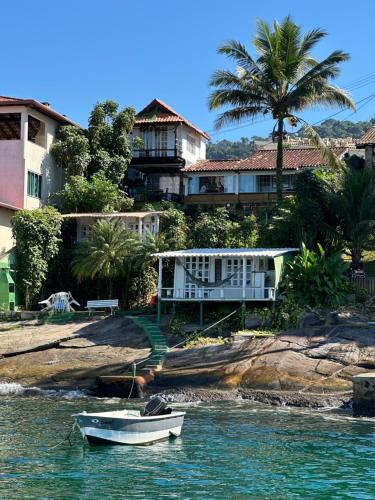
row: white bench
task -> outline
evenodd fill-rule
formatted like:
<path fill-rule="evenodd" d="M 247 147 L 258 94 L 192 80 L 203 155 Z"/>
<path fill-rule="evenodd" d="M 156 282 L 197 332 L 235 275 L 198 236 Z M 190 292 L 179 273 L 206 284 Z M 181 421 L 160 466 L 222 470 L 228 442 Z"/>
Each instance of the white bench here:
<path fill-rule="evenodd" d="M 115 309 L 118 309 L 118 299 L 109 299 L 105 300 L 91 300 L 87 301 L 87 303 L 86 307 L 88 310 L 90 315 L 97 309 L 109 308 L 111 312 L 111 316 L 112 314 L 113 316 Z"/>

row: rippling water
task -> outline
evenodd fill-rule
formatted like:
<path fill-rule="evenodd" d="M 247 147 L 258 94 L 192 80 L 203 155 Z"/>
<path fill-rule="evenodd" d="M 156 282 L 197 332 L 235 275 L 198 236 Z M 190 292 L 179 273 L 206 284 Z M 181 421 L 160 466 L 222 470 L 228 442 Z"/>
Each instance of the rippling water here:
<path fill-rule="evenodd" d="M 72 446 L 65 444 L 52 450 L 48 449 L 61 440 L 72 425 L 71 414 L 83 410 L 111 410 L 135 405 L 125 405 L 118 400 L 100 400 L 58 396 L 4 396 L 0 398 L 0 498 L 83 498 L 87 499 L 126 498 L 224 498 L 290 499 L 295 498 L 340 499 L 375 499 L 375 421 L 354 419 L 349 416 L 267 407 L 247 403 L 189 404 L 177 406 L 188 410 L 182 437 L 173 442 L 162 442 L 149 447 L 88 447 L 77 434 L 73 439 Z"/>

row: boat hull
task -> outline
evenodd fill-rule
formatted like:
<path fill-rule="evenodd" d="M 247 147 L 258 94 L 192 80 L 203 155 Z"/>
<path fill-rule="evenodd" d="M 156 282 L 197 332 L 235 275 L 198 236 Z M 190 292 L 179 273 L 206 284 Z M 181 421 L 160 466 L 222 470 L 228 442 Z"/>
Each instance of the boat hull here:
<path fill-rule="evenodd" d="M 137 417 L 131 416 L 122 418 L 118 417 L 105 416 L 102 414 L 80 414 L 75 416 L 82 435 L 91 445 L 105 444 L 140 445 L 146 445 L 180 435 L 183 423 L 184 416 L 184 412 L 172 413 L 168 415 L 162 415 L 155 417 Z"/>

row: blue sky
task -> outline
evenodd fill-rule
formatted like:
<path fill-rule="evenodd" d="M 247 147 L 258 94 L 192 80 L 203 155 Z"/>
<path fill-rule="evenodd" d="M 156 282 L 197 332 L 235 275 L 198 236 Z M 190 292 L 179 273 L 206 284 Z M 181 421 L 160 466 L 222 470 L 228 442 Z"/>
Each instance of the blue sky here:
<path fill-rule="evenodd" d="M 357 101 L 375 92 L 375 61 L 372 53 L 375 42 L 375 1 L 363 0 L 356 3 L 351 0 L 268 0 L 263 2 L 251 0 L 191 0 L 187 1 L 157 0 L 65 0 L 61 2 L 17 0 L 2 3 L 0 36 L 3 46 L 0 85 L 0 94 L 49 101 L 55 109 L 67 115 L 82 125 L 86 125 L 89 112 L 95 102 L 109 98 L 117 100 L 121 106 L 132 105 L 139 110 L 154 97 L 159 97 L 200 127 L 212 133 L 215 113 L 209 112 L 207 106 L 209 76 L 215 69 L 231 67 L 231 63 L 216 53 L 217 46 L 231 37 L 249 45 L 255 31 L 256 19 L 260 18 L 271 21 L 289 14 L 307 30 L 317 26 L 325 28 L 330 34 L 320 45 L 315 55 L 321 58 L 337 47 L 351 53 L 351 61 L 343 66 L 339 84 L 343 86 L 356 86 L 352 97 Z M 272 120 L 234 127 L 212 134 L 213 140 L 238 138 L 242 136 L 267 135 L 272 128 Z M 355 121 L 375 117 L 375 98 L 353 116 L 349 110 L 339 114 L 338 118 L 349 118 Z M 304 113 L 304 118 L 313 123 L 334 113 L 335 109 Z"/>

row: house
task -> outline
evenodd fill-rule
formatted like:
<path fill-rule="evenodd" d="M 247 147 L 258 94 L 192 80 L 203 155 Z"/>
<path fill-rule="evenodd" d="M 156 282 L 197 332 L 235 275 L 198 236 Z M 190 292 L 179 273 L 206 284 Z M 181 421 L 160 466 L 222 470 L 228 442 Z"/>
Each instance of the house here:
<path fill-rule="evenodd" d="M 155 211 L 149 211 L 147 212 L 135 212 L 113 213 L 75 213 L 65 214 L 61 217 L 65 219 L 72 219 L 76 221 L 76 241 L 80 243 L 84 241 L 89 235 L 91 231 L 91 226 L 99 220 L 107 219 L 112 220 L 119 220 L 123 223 L 124 228 L 139 235 L 139 236 L 142 241 L 146 241 L 148 234 L 156 235 L 159 233 L 160 217 L 163 212 Z"/>
<path fill-rule="evenodd" d="M 356 148 L 365 148 L 365 162 L 366 166 L 371 168 L 375 168 L 375 127 L 372 127 L 362 138 L 357 141 Z"/>
<path fill-rule="evenodd" d="M 42 207 L 48 200 L 49 196 L 62 188 L 64 179 L 63 169 L 56 165 L 52 157 L 49 153 L 49 149 L 55 137 L 57 125 L 75 124 L 69 118 L 53 110 L 47 102 L 41 102 L 31 99 L 23 99 L 0 96 L 0 240 L 0 255 L 13 248 L 14 243 L 12 239 L 11 218 L 17 210 L 27 208 L 32 209 Z"/>
<path fill-rule="evenodd" d="M 244 303 L 249 301 L 270 303 L 276 300 L 278 286 L 282 277 L 284 264 L 299 250 L 295 248 L 280 248 L 270 249 L 242 248 L 204 249 L 200 248 L 175 251 L 169 251 L 156 254 L 159 260 L 158 289 L 159 307 L 162 302 L 239 302 Z M 174 272 L 172 281 L 164 284 L 163 275 L 163 264 L 168 259 L 172 259 L 174 263 Z"/>
<path fill-rule="evenodd" d="M 251 210 L 255 210 L 272 206 L 276 200 L 276 164 L 277 150 L 258 150 L 246 159 L 238 160 L 200 160 L 193 164 L 185 166 L 182 171 L 184 178 L 184 204 L 193 205 L 203 208 L 208 206 L 223 205 L 234 208 L 239 204 Z M 319 150 L 315 148 L 293 148 L 283 150 L 283 182 L 284 194 L 292 193 L 295 175 L 303 169 L 311 169 L 328 166 Z M 348 151 L 347 147 L 332 148 L 338 157 L 343 158 Z"/>
<path fill-rule="evenodd" d="M 192 164 L 199 160 L 206 158 L 206 142 L 209 138 L 208 134 L 198 128 L 169 106 L 159 99 L 155 99 L 138 113 L 135 125 L 132 132 L 132 139 L 138 138 L 142 139 L 142 149 L 133 149 L 133 156 L 126 180 L 129 194 L 137 201 L 151 201 L 165 199 L 180 201 L 182 193 L 182 182 L 181 169 L 185 166 Z"/>

